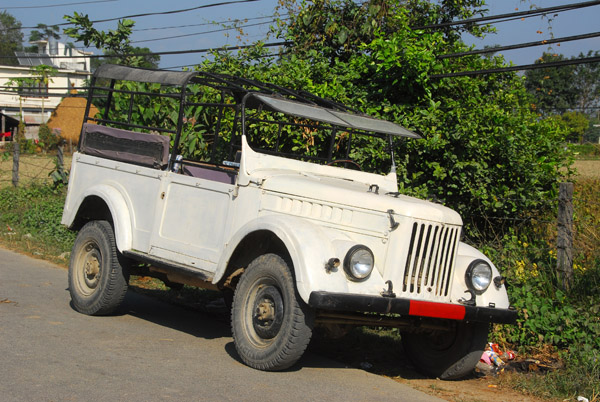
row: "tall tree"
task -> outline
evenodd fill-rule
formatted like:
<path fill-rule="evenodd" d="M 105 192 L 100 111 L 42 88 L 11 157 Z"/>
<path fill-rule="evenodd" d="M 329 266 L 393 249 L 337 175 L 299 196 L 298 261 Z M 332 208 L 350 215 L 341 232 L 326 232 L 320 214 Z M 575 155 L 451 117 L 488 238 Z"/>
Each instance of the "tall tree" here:
<path fill-rule="evenodd" d="M 150 68 L 156 69 L 159 65 L 160 61 L 160 55 L 147 55 L 152 52 L 149 48 L 145 47 L 133 47 L 128 51 L 134 54 L 145 54 L 142 56 L 138 56 L 142 59 L 138 61 L 137 67 Z M 93 58 L 91 61 L 91 66 L 92 72 L 101 65 L 104 64 L 122 64 L 120 57 L 114 52 L 109 50 L 105 50 L 103 54 L 107 57 L 101 58 Z"/>
<path fill-rule="evenodd" d="M 22 48 L 23 34 L 21 31 L 21 23 L 14 16 L 3 10 L 0 14 L 0 56 L 4 56 L 0 60 L 0 64 L 7 65 L 18 65 L 18 61 L 15 57 L 14 52 Z"/>
<path fill-rule="evenodd" d="M 160 59 L 159 55 L 141 56 L 134 55 L 137 53 L 144 53 L 147 48 L 140 48 L 131 46 L 130 39 L 135 21 L 127 19 L 119 20 L 116 30 L 109 30 L 108 32 L 97 30 L 87 15 L 81 14 L 75 12 L 73 16 L 65 15 L 64 18 L 75 25 L 75 27 L 65 29 L 64 33 L 77 41 L 81 41 L 86 46 L 92 45 L 101 50 L 113 63 L 139 67 L 148 67 L 157 66 Z"/>
<path fill-rule="evenodd" d="M 548 115 L 559 115 L 568 110 L 575 107 L 578 95 L 576 88 L 573 84 L 576 70 L 575 66 L 540 68 L 532 70 L 528 70 L 525 75 L 526 76 L 525 85 L 528 91 L 534 98 L 534 106 L 541 114 Z M 545 53 L 534 62 L 540 66 L 545 63 L 568 60 L 566 57 L 560 54 Z"/>
<path fill-rule="evenodd" d="M 581 112 L 590 115 L 597 113 L 596 107 L 600 106 L 600 63 L 587 63 L 585 64 L 580 64 L 575 66 L 575 80 L 573 83 L 578 95 L 577 104 Z M 577 58 L 600 56 L 600 51 L 589 51 L 586 56 L 581 52 Z"/>
<path fill-rule="evenodd" d="M 61 36 L 60 35 L 60 31 L 58 26 L 56 25 L 49 26 L 42 23 L 38 23 L 35 30 L 32 30 L 29 36 L 29 41 L 32 42 L 40 40 L 45 40 L 54 39 L 59 40 Z"/>
<path fill-rule="evenodd" d="M 595 107 L 600 105 L 600 65 L 595 62 L 575 65 L 549 68 L 543 68 L 527 71 L 525 84 L 527 89 L 532 95 L 535 101 L 535 105 L 539 112 L 545 115 L 559 115 L 569 110 L 573 110 L 590 115 L 595 111 Z M 536 60 L 536 64 L 541 64 L 549 62 L 568 60 L 564 55 L 545 53 L 540 59 Z M 596 56 L 600 55 L 600 52 L 589 51 L 587 55 L 581 54 L 573 59 Z"/>
<path fill-rule="evenodd" d="M 31 31 L 28 39 L 30 43 L 42 40 L 50 41 L 50 39 L 60 40 L 60 28 L 56 25 L 49 26 L 40 22 L 36 27 L 37 29 Z M 34 45 L 25 47 L 25 51 L 30 52 L 38 52 L 38 46 Z"/>
<path fill-rule="evenodd" d="M 519 77 L 512 73 L 441 79 L 430 78 L 436 73 L 466 70 L 481 70 L 505 66 L 504 58 L 475 56 L 439 60 L 435 55 L 469 50 L 460 39 L 460 32 L 443 29 L 413 29 L 418 26 L 476 15 L 482 12 L 481 2 L 461 0 L 431 2 L 423 0 L 372 0 L 358 5 L 349 0 L 320 0 L 301 4 L 292 14 L 289 24 L 279 24 L 279 34 L 291 42 L 277 59 L 265 57 L 268 51 L 259 46 L 236 54 L 220 51 L 200 68 L 256 79 L 305 90 L 345 103 L 352 107 L 397 123 L 419 132 L 424 138 L 419 141 L 399 141 L 395 143 L 399 185 L 402 192 L 438 199 L 462 213 L 470 234 L 500 235 L 501 228 L 516 219 L 536 215 L 553 203 L 557 183 L 568 162 L 568 154 L 560 144 L 564 141 L 565 131 L 555 120 L 540 120 L 530 105 L 530 98 Z M 389 171 L 391 161 L 384 142 L 366 140 L 351 157 L 367 169 L 380 172 Z M 484 35 L 486 27 L 472 27 L 474 33 Z"/>

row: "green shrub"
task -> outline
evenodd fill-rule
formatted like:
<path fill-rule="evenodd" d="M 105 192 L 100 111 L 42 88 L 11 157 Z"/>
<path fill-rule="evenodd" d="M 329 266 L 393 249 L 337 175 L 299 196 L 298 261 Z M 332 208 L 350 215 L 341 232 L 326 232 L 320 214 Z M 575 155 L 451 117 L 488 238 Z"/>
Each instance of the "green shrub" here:
<path fill-rule="evenodd" d="M 60 223 L 67 189 L 61 188 L 57 189 L 49 186 L 34 185 L 29 187 L 7 187 L 0 190 L 0 223 L 4 230 L 10 227 L 9 232 L 14 232 L 20 236 L 30 233 L 38 247 L 48 249 L 57 255 L 70 250 L 76 234 L 70 231 Z"/>
<path fill-rule="evenodd" d="M 39 142 L 38 144 L 44 151 L 48 151 L 52 149 L 56 148 L 61 139 L 59 130 L 53 130 L 49 128 L 46 124 L 41 124 L 39 128 L 38 134 Z"/>

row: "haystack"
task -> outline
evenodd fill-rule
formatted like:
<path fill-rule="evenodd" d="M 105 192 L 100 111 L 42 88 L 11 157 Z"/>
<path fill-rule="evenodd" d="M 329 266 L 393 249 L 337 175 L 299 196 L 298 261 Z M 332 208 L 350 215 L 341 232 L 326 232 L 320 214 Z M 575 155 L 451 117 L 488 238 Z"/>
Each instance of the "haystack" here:
<path fill-rule="evenodd" d="M 86 99 L 81 97 L 65 97 L 52 114 L 47 124 L 50 129 L 60 129 L 60 135 L 68 141 L 71 140 L 73 144 L 78 143 L 84 116 L 86 104 Z M 93 117 L 98 113 L 98 109 L 92 105 L 88 116 Z"/>

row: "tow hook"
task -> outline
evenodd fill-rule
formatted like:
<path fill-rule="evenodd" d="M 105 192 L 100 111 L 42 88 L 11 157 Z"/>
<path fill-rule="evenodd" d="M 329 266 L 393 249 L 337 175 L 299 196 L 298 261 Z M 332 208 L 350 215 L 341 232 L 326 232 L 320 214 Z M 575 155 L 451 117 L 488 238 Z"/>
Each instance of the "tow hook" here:
<path fill-rule="evenodd" d="M 385 297 L 394 298 L 396 297 L 396 295 L 393 291 L 393 284 L 391 280 L 387 280 L 385 283 L 388 285 L 388 289 L 386 291 L 385 289 L 381 292 L 381 296 Z"/>
<path fill-rule="evenodd" d="M 392 209 L 390 209 L 386 212 L 388 213 L 391 227 L 391 231 L 396 230 L 399 225 L 399 223 L 395 221 L 393 214 L 394 214 L 394 210 Z"/>
<path fill-rule="evenodd" d="M 461 297 L 458 301 L 458 303 L 465 305 L 471 306 L 475 306 L 476 304 L 476 298 L 474 292 L 470 290 L 468 290 L 463 293 L 469 293 L 471 297 L 470 298 L 469 300 L 468 300 L 463 297 Z"/>

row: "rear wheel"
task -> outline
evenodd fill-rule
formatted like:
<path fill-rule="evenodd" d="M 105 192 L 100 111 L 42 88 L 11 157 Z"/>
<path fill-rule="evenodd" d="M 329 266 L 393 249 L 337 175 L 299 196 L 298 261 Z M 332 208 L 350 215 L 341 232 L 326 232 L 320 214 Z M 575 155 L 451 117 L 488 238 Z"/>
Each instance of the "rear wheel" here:
<path fill-rule="evenodd" d="M 240 279 L 234 294 L 231 319 L 233 337 L 237 352 L 246 364 L 256 369 L 273 371 L 287 368 L 294 364 L 303 354 L 311 338 L 313 322 L 313 313 L 297 295 L 292 274 L 286 262 L 280 257 L 274 254 L 266 254 L 255 259 L 248 267 Z"/>
<path fill-rule="evenodd" d="M 487 323 L 462 323 L 457 323 L 450 332 L 433 331 L 429 333 L 403 333 L 401 338 L 406 354 L 420 372 L 427 375 L 445 380 L 459 379 L 471 373 L 481 357 L 486 345 L 489 327 Z"/>
<path fill-rule="evenodd" d="M 104 315 L 112 313 L 121 303 L 127 290 L 129 277 L 126 259 L 117 251 L 114 234 L 111 224 L 106 221 L 92 221 L 85 225 L 78 234 L 72 250 L 69 268 L 69 288 L 74 308 L 79 312 L 90 315 Z"/>

